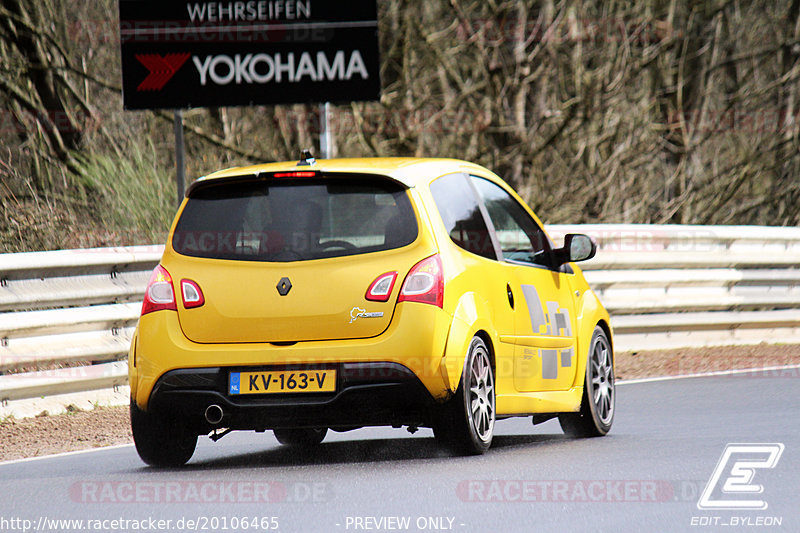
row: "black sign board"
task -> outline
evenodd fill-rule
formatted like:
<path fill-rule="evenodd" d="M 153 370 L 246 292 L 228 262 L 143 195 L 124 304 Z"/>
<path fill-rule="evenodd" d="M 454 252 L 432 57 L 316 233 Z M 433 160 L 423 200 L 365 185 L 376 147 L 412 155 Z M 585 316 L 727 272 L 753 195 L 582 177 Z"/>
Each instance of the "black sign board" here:
<path fill-rule="evenodd" d="M 176 108 L 318 102 L 341 102 L 379 99 L 380 88 L 376 0 L 245 0 L 233 1 L 119 0 L 124 108 L 132 109 Z"/>

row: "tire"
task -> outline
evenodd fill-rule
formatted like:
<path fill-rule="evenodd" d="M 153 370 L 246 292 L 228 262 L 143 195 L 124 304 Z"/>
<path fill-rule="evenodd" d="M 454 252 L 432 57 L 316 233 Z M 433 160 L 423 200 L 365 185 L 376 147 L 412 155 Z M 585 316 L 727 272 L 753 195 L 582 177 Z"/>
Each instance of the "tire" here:
<path fill-rule="evenodd" d="M 326 436 L 328 428 L 293 428 L 289 429 L 285 428 L 273 429 L 274 436 L 281 444 L 289 446 L 306 447 L 314 446 L 320 444 Z"/>
<path fill-rule="evenodd" d="M 440 443 L 449 447 L 459 453 L 474 455 L 485 453 L 491 445 L 495 420 L 495 384 L 489 352 L 483 340 L 476 336 L 471 341 L 459 386 L 454 396 L 442 407 L 437 420 L 433 425 L 435 439 Z"/>
<path fill-rule="evenodd" d="M 195 450 L 197 442 L 197 435 L 189 431 L 172 420 L 140 410 L 135 402 L 131 402 L 130 411 L 132 432 L 137 452 L 142 460 L 149 465 L 159 467 L 174 467 L 184 465 L 191 457 Z"/>
<path fill-rule="evenodd" d="M 602 328 L 597 326 L 594 331 L 587 359 L 584 389 L 580 411 L 576 413 L 567 413 L 559 415 L 559 422 L 565 434 L 575 437 L 594 437 L 606 435 L 612 426 L 615 408 L 615 381 L 612 350 L 607 336 Z"/>

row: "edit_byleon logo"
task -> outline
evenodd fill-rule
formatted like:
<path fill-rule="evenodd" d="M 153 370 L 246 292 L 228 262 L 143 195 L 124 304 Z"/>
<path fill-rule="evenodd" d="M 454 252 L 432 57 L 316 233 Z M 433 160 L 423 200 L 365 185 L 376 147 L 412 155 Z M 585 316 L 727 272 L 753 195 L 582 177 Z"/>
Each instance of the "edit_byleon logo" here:
<path fill-rule="evenodd" d="M 769 508 L 766 500 L 757 496 L 764 493 L 764 486 L 753 481 L 760 470 L 772 469 L 776 467 L 784 450 L 784 443 L 733 443 L 726 446 L 697 504 L 700 510 L 763 510 Z"/>

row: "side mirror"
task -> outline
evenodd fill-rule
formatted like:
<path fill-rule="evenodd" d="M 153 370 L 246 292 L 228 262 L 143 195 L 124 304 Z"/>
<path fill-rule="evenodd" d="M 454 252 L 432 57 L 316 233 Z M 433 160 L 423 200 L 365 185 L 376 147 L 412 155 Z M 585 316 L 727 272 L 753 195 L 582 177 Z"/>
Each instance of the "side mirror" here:
<path fill-rule="evenodd" d="M 595 256 L 597 249 L 597 244 L 593 238 L 584 234 L 566 234 L 564 241 L 564 247 L 554 250 L 554 255 L 558 264 L 563 264 L 569 262 L 576 262 L 588 260 Z"/>

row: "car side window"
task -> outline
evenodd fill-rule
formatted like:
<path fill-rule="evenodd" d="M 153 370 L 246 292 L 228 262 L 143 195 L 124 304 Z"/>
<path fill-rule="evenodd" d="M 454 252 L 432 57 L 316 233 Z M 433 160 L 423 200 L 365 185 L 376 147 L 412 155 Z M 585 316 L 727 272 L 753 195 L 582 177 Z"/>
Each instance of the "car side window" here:
<path fill-rule="evenodd" d="M 480 206 L 466 175 L 461 173 L 447 175 L 437 179 L 430 186 L 431 192 L 445 227 L 452 240 L 460 247 L 468 251 L 486 258 L 496 260 L 497 258 L 491 236 L 481 212 Z"/>
<path fill-rule="evenodd" d="M 505 190 L 487 179 L 471 176 L 472 181 L 481 196 L 495 230 L 504 259 L 551 267 L 550 254 L 551 246 L 546 235 L 536 222 L 518 202 Z"/>

